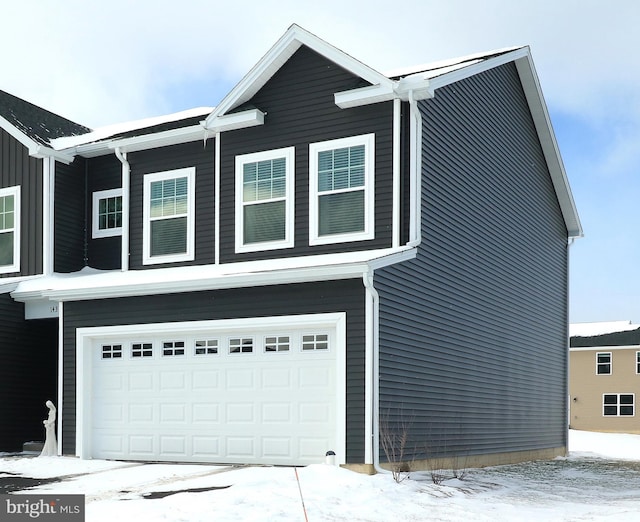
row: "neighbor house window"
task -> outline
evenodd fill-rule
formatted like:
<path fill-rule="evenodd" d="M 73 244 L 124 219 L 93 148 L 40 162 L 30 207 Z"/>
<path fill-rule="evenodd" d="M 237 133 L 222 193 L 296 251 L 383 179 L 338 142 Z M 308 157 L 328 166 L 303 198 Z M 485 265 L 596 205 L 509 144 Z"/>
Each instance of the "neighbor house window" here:
<path fill-rule="evenodd" d="M 636 373 L 639 374 L 640 374 L 640 351 L 636 352 Z"/>
<path fill-rule="evenodd" d="M 607 374 L 612 374 L 611 356 L 611 352 L 606 352 L 602 353 L 596 353 L 596 373 L 600 375 Z"/>
<path fill-rule="evenodd" d="M 100 238 L 120 235 L 122 232 L 122 188 L 93 192 L 92 233 L 92 238 Z"/>
<path fill-rule="evenodd" d="M 634 416 L 634 410 L 635 394 L 603 394 L 603 416 Z"/>
<path fill-rule="evenodd" d="M 194 260 L 195 168 L 192 167 L 145 175 L 144 180 L 143 264 L 149 264 Z"/>
<path fill-rule="evenodd" d="M 294 163 L 295 151 L 294 147 L 236 156 L 236 237 L 235 242 L 236 252 L 244 252 L 294 247 L 293 231 L 294 211 Z"/>
<path fill-rule="evenodd" d="M 310 188 L 310 245 L 371 239 L 374 235 L 374 150 L 375 138 L 374 134 L 346 138 L 311 144 L 309 148 Z"/>
<path fill-rule="evenodd" d="M 17 186 L 8 188 L 0 189 L 0 273 L 18 272 L 20 268 L 20 187 Z"/>

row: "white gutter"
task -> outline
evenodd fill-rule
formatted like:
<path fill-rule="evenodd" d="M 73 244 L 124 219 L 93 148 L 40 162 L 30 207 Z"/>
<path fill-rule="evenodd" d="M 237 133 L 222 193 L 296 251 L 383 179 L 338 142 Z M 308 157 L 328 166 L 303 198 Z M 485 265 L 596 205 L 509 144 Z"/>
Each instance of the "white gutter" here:
<path fill-rule="evenodd" d="M 127 160 L 127 153 L 121 151 L 120 147 L 115 147 L 115 154 L 122 164 L 122 224 L 121 247 L 121 271 L 129 271 L 129 233 L 130 229 L 129 222 L 130 181 L 130 165 Z"/>

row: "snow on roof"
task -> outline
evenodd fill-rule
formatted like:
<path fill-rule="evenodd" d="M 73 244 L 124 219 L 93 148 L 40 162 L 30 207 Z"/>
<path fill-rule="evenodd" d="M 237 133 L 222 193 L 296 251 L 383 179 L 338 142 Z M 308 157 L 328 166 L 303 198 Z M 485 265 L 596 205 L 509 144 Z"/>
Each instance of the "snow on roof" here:
<path fill-rule="evenodd" d="M 473 65 L 496 56 L 520 49 L 523 46 L 516 46 L 514 47 L 502 48 L 491 51 L 479 53 L 475 53 L 470 55 L 418 65 L 391 70 L 384 73 L 388 78 L 397 78 L 420 73 L 427 79 L 436 77 L 466 67 Z"/>
<path fill-rule="evenodd" d="M 64 137 L 52 140 L 51 143 L 55 150 L 61 150 L 88 143 L 100 141 L 123 133 L 151 127 L 190 118 L 206 116 L 213 111 L 214 107 L 199 107 L 164 115 L 114 124 L 101 127 L 96 129 L 91 132 L 77 136 Z"/>
<path fill-rule="evenodd" d="M 589 337 L 619 332 L 635 330 L 640 328 L 640 325 L 634 324 L 630 321 L 621 320 L 621 321 L 598 322 L 582 323 L 572 323 L 569 327 L 569 333 L 570 337 Z"/>

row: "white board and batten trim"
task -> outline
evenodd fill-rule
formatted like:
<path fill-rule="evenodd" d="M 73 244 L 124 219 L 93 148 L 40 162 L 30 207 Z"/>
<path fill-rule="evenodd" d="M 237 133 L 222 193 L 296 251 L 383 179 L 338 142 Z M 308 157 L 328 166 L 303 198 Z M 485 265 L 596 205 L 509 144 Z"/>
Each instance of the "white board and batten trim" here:
<path fill-rule="evenodd" d="M 339 465 L 346 461 L 346 313 L 332 313 L 167 323 L 78 328 L 76 332 L 76 455 L 82 458 L 117 458 L 121 459 L 298 465 L 323 462 L 327 450 L 335 451 Z M 253 353 L 230 353 L 222 342 L 215 357 L 194 356 L 189 351 L 176 357 L 163 357 L 161 349 L 154 348 L 154 356 L 144 360 L 133 360 L 127 341 L 148 342 L 207 337 L 223 339 L 254 337 L 257 342 Z M 260 347 L 260 339 L 281 334 L 291 335 L 291 345 L 287 351 L 268 353 Z M 301 350 L 302 335 L 327 331 L 329 344 L 327 350 Z M 102 345 L 122 344 L 122 356 L 117 360 L 101 360 Z M 133 390 L 139 379 L 148 387 L 139 393 Z M 133 410 L 146 414 L 135 418 Z"/>

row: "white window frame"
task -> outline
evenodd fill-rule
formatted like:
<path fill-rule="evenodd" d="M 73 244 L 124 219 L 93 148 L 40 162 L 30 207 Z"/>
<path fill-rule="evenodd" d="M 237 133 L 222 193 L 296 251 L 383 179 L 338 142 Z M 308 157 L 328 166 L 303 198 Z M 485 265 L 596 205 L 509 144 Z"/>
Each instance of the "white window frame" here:
<path fill-rule="evenodd" d="M 252 252 L 288 248 L 292 248 L 294 244 L 294 217 L 295 185 L 294 181 L 295 163 L 295 147 L 282 148 L 236 156 L 235 165 L 235 253 Z M 257 204 L 284 199 L 285 203 L 285 236 L 282 240 L 248 243 L 244 243 L 244 208 L 248 203 L 243 202 L 243 194 L 244 182 L 243 173 L 245 164 L 271 160 L 280 158 L 285 158 L 285 197 L 252 203 Z"/>
<path fill-rule="evenodd" d="M 636 370 L 636 374 L 640 374 L 640 351 L 636 351 L 636 358 L 635 362 Z"/>
<path fill-rule="evenodd" d="M 7 273 L 18 272 L 20 269 L 20 241 L 21 207 L 20 186 L 16 186 L 0 189 L 0 197 L 13 196 L 14 202 L 14 222 L 12 228 L 3 229 L 2 232 L 13 232 L 13 260 L 12 264 L 0 266 L 0 273 Z"/>
<path fill-rule="evenodd" d="M 99 229 L 99 204 L 100 200 L 109 198 L 120 197 L 122 198 L 123 193 L 122 188 L 118 188 L 114 189 L 111 189 L 93 192 L 92 221 L 92 238 L 102 238 L 122 235 L 122 227 L 118 227 L 105 229 Z M 124 209 L 122 212 L 122 216 L 124 219 Z"/>
<path fill-rule="evenodd" d="M 309 144 L 309 245 L 320 245 L 345 242 L 349 242 L 374 239 L 375 234 L 375 133 L 368 134 Z M 365 172 L 364 193 L 364 231 L 320 236 L 318 216 L 319 206 L 318 177 L 318 156 L 319 152 L 335 149 L 357 146 L 365 145 Z M 348 189 L 352 191 L 361 189 Z"/>
<path fill-rule="evenodd" d="M 613 361 L 612 352 L 606 352 L 596 352 L 596 375 L 612 375 L 613 371 Z M 600 363 L 598 359 L 600 355 L 609 355 L 609 362 L 607 363 Z M 609 372 L 601 373 L 598 371 L 601 366 L 607 365 L 608 364 L 609 368 Z"/>
<path fill-rule="evenodd" d="M 620 417 L 624 418 L 635 417 L 636 408 L 635 399 L 635 393 L 603 393 L 602 397 L 603 411 L 603 417 Z M 605 396 L 617 396 L 617 401 L 615 405 L 616 411 L 616 415 L 609 415 L 605 414 L 605 406 L 610 406 L 608 407 L 615 406 L 611 404 L 605 404 Z M 633 413 L 630 415 L 622 415 L 620 412 L 622 406 L 631 406 L 633 409 Z M 621 404 L 620 400 L 622 395 L 627 396 L 631 396 L 633 401 L 631 405 L 627 404 Z"/>
<path fill-rule="evenodd" d="M 195 213 L 195 167 L 189 167 L 173 170 L 146 174 L 144 178 L 143 201 L 143 265 L 190 261 L 194 259 Z M 187 197 L 187 224 L 186 251 L 183 253 L 163 255 L 151 256 L 151 227 L 150 204 L 150 193 L 151 183 L 182 177 L 187 177 L 188 188 Z"/>

